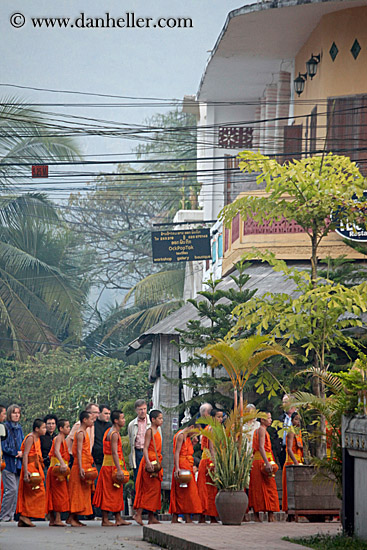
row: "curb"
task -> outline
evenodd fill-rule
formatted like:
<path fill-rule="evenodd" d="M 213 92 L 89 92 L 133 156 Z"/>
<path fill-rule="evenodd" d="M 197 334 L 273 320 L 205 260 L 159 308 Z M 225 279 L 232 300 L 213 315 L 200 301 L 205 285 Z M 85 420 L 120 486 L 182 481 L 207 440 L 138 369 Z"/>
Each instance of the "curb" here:
<path fill-rule="evenodd" d="M 181 537 L 163 532 L 144 525 L 143 530 L 143 540 L 150 543 L 156 544 L 162 548 L 166 548 L 169 550 L 211 550 L 210 547 L 202 544 L 187 540 L 186 540 Z"/>

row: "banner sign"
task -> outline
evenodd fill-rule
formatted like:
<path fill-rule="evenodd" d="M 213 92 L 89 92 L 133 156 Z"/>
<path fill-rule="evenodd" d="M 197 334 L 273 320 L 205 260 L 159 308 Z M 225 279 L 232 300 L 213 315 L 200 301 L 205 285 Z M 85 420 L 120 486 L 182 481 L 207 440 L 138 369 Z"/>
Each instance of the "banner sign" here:
<path fill-rule="evenodd" d="M 359 242 L 367 242 L 367 227 L 364 225 L 361 227 L 355 224 L 349 223 L 347 219 L 339 222 L 339 225 L 335 229 L 336 233 L 348 240 Z M 355 198 L 355 202 L 363 203 L 367 200 L 367 193 L 364 191 L 364 200 L 361 198 L 357 199 L 357 197 Z M 339 213 L 339 218 L 341 217 Z"/>
<path fill-rule="evenodd" d="M 189 229 L 187 230 L 176 230 L 152 231 L 152 239 L 153 263 L 160 263 L 169 262 L 196 261 L 203 260 L 211 258 L 210 241 L 210 229 Z"/>

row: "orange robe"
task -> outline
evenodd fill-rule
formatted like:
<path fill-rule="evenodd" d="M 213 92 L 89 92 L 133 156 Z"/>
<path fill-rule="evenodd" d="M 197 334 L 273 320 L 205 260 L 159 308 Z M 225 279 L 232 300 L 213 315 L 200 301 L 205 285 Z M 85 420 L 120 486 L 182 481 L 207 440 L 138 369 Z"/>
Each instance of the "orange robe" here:
<path fill-rule="evenodd" d="M 209 442 L 208 437 L 202 436 L 201 441 L 202 457 L 199 465 L 197 483 L 198 490 L 203 510 L 203 514 L 210 516 L 217 517 L 218 514 L 215 503 L 215 498 L 217 494 L 217 489 L 213 484 L 213 482 L 209 474 L 209 468 L 212 461 L 209 449 Z M 209 430 L 209 425 L 204 429 Z"/>
<path fill-rule="evenodd" d="M 111 441 L 106 439 L 111 430 L 107 430 L 104 435 L 103 440 L 103 450 L 104 458 L 102 467 L 99 474 L 97 485 L 93 500 L 93 505 L 104 511 L 109 511 L 115 513 L 122 511 L 124 509 L 123 492 L 123 485 L 116 487 L 112 479 L 113 472 L 117 470 L 113 461 L 111 447 Z M 118 433 L 118 446 L 117 450 L 120 464 L 125 471 L 126 467 L 123 455 L 121 439 L 120 435 Z"/>
<path fill-rule="evenodd" d="M 179 457 L 179 469 L 191 470 L 192 477 L 187 487 L 180 487 L 178 481 L 174 478 L 175 468 L 173 469 L 171 489 L 169 513 L 174 514 L 194 514 L 196 513 L 201 514 L 203 510 L 193 470 L 193 466 L 194 462 L 193 457 L 194 449 L 190 438 L 186 437 L 182 444 Z M 175 434 L 173 442 L 173 452 L 175 452 L 177 441 L 177 437 L 181 432 Z"/>
<path fill-rule="evenodd" d="M 66 477 L 60 482 L 53 474 L 53 469 L 56 464 L 60 464 L 55 454 L 55 440 L 54 438 L 49 455 L 51 460 L 51 464 L 48 470 L 46 480 L 46 514 L 50 511 L 59 512 L 66 512 L 70 510 L 70 502 L 68 488 L 68 483 Z M 69 463 L 70 457 L 66 441 L 65 440 L 61 442 L 60 449 L 60 453 L 66 465 Z"/>
<path fill-rule="evenodd" d="M 161 510 L 161 484 L 163 477 L 163 469 L 159 470 L 157 477 L 151 477 L 152 474 L 146 471 L 145 467 L 146 463 L 144 455 L 140 463 L 136 481 L 135 490 L 136 494 L 134 502 L 134 509 L 137 510 L 141 508 L 153 512 Z M 158 457 L 161 464 L 162 462 L 162 440 L 158 429 L 154 436 Z M 150 461 L 156 461 L 157 459 L 154 447 L 153 439 L 151 439 L 148 449 L 148 456 Z"/>
<path fill-rule="evenodd" d="M 249 496 L 249 508 L 253 508 L 255 513 L 262 511 L 264 512 L 268 511 L 275 512 L 279 511 L 279 501 L 275 478 L 264 474 L 261 471 L 264 462 L 259 452 L 259 428 L 254 432 L 253 443 L 254 459 L 250 475 Z M 273 460 L 275 463 L 272 451 L 270 436 L 266 431 L 265 436 L 265 442 L 264 447 L 268 460 Z"/>
<path fill-rule="evenodd" d="M 287 485 L 286 466 L 295 464 L 289 455 L 287 449 L 286 456 L 286 460 L 283 467 L 282 476 L 282 510 L 287 513 L 288 510 Z M 292 446 L 292 450 L 296 458 L 298 463 L 301 464 L 304 462 L 303 455 L 303 443 L 301 433 L 300 433 L 294 437 Z M 287 437 L 288 440 L 288 434 Z"/>
<path fill-rule="evenodd" d="M 43 464 L 40 441 L 41 440 L 34 441 L 29 452 L 28 459 L 28 473 L 39 473 L 42 479 L 38 489 L 33 489 L 30 483 L 24 482 L 24 467 L 22 466 L 20 477 L 16 513 L 29 518 L 40 518 L 44 519 L 45 513 L 45 494 L 44 479 Z M 22 443 L 20 450 L 24 453 L 25 441 L 33 434 L 29 433 L 25 438 Z"/>
<path fill-rule="evenodd" d="M 69 481 L 70 511 L 72 514 L 85 515 L 91 515 L 93 512 L 91 501 L 92 488 L 92 484 L 87 483 L 83 480 L 80 477 L 77 454 L 77 433 L 72 446 L 72 452 L 74 460 L 70 475 Z M 85 433 L 82 450 L 82 466 L 85 471 L 93 465 L 93 458 L 90 449 L 90 441 L 87 433 Z"/>

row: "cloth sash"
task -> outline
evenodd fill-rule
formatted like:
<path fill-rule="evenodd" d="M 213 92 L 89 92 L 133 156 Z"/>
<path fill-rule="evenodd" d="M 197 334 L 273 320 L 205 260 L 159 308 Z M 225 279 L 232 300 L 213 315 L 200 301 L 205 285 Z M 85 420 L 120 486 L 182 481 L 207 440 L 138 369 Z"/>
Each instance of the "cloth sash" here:
<path fill-rule="evenodd" d="M 209 449 L 205 448 L 204 448 L 202 452 L 202 457 L 200 458 L 204 459 L 208 459 L 212 460 L 212 457 L 210 452 Z"/>
<path fill-rule="evenodd" d="M 263 458 L 259 451 L 256 451 L 254 454 L 254 460 L 263 460 Z M 268 460 L 273 460 L 273 456 L 271 452 L 267 452 L 265 453 Z"/>
<path fill-rule="evenodd" d="M 105 454 L 103 460 L 102 466 L 115 466 L 115 463 L 113 459 L 113 456 L 109 454 Z M 124 466 L 126 470 L 126 467 L 124 461 L 121 459 L 119 459 L 119 462 L 120 466 Z"/>
<path fill-rule="evenodd" d="M 56 456 L 52 456 L 50 460 L 50 467 L 53 467 L 57 465 L 60 465 L 60 463 L 57 457 Z M 68 464 L 68 461 L 64 459 L 63 458 L 63 462 L 66 464 Z"/>
<path fill-rule="evenodd" d="M 34 463 L 37 469 L 40 465 L 43 469 L 43 462 L 42 458 L 37 455 L 29 455 L 28 458 L 28 464 Z"/>

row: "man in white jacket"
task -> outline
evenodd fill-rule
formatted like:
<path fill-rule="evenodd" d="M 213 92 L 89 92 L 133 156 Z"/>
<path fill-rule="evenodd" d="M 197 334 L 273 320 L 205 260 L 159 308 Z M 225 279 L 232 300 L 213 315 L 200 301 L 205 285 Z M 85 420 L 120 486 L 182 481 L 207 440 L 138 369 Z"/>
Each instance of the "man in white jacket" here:
<path fill-rule="evenodd" d="M 137 414 L 137 417 L 129 423 L 128 432 L 131 450 L 129 458 L 130 465 L 134 470 L 134 483 L 135 483 L 139 467 L 143 454 L 144 443 L 146 430 L 152 425 L 147 414 L 147 405 L 146 401 L 142 399 L 138 399 L 135 403 L 135 410 Z"/>

